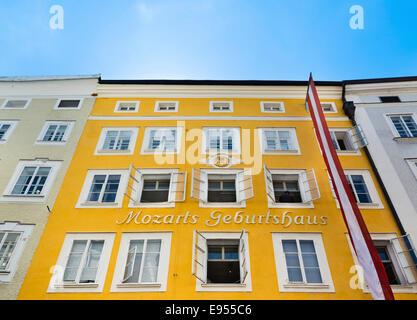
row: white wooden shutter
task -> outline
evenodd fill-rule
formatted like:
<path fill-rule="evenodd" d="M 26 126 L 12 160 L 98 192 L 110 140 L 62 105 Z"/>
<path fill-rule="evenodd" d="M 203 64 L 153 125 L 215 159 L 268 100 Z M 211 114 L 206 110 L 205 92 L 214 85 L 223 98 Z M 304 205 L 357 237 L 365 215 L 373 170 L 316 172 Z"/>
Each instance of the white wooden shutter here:
<path fill-rule="evenodd" d="M 169 192 L 168 202 L 181 202 L 185 201 L 186 186 L 187 178 L 187 173 L 185 172 L 172 172 L 171 175 L 170 183 Z"/>
<path fill-rule="evenodd" d="M 135 203 L 139 202 L 143 184 L 143 176 L 141 172 L 136 168 L 132 165 L 130 165 L 129 170 L 129 175 L 128 180 L 124 194 L 126 196 L 132 201 Z M 131 189 L 131 194 L 129 195 L 128 193 L 128 189 Z M 133 168 L 133 173 L 132 171 Z"/>
<path fill-rule="evenodd" d="M 276 202 L 273 184 L 272 174 L 268 168 L 264 164 L 264 169 L 266 188 L 267 196 L 273 203 Z"/>
<path fill-rule="evenodd" d="M 243 228 L 239 241 L 239 255 L 240 275 L 240 279 L 242 284 L 244 283 L 248 273 L 247 262 L 247 258 L 246 260 L 247 254 L 247 250 L 244 239 L 245 235 L 245 229 Z"/>
<path fill-rule="evenodd" d="M 243 171 L 239 171 L 236 175 L 236 189 L 237 201 L 235 202 L 239 202 L 247 200 L 254 197 L 253 185 L 252 181 L 251 170 L 249 169 L 244 169 Z"/>
<path fill-rule="evenodd" d="M 408 283 L 409 284 L 413 284 L 417 283 L 417 253 L 408 234 L 397 238 L 391 239 L 390 242 L 391 242 L 397 257 L 398 262 Z"/>
<path fill-rule="evenodd" d="M 192 258 L 192 275 L 199 279 L 203 283 L 207 283 L 207 239 L 196 230 L 194 230 L 193 239 L 193 244 L 192 249 L 193 247 Z"/>
<path fill-rule="evenodd" d="M 357 149 L 359 149 L 365 147 L 368 143 L 368 142 L 360 126 L 358 124 L 351 129 L 349 131 L 351 135 L 353 142 L 354 147 Z"/>
<path fill-rule="evenodd" d="M 207 202 L 208 198 L 208 179 L 207 172 L 205 172 L 199 169 L 194 169 L 193 167 L 192 174 L 191 196 L 191 197 L 200 200 L 204 202 Z"/>
<path fill-rule="evenodd" d="M 315 175 L 314 169 L 310 169 L 305 171 L 300 174 L 301 180 L 302 185 L 304 193 L 304 202 L 308 202 L 316 200 L 320 198 L 320 194 L 317 182 Z"/>
<path fill-rule="evenodd" d="M 329 174 L 328 177 L 328 178 L 332 194 L 332 195 L 336 200 L 337 198 L 334 188 L 331 177 L 330 176 Z"/>
<path fill-rule="evenodd" d="M 134 265 L 136 257 L 136 253 L 137 247 L 135 246 L 130 250 L 129 249 L 128 254 L 125 268 L 124 277 L 122 281 L 123 284 L 125 282 L 132 277 L 134 269 Z M 129 269 L 130 267 L 130 271 Z"/>

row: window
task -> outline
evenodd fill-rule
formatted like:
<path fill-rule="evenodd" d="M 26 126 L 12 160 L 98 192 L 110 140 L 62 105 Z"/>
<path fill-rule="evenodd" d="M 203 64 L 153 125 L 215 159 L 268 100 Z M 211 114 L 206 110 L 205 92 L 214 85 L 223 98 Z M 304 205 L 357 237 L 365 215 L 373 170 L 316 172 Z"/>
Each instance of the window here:
<path fill-rule="evenodd" d="M 271 169 L 271 170 L 264 166 L 264 170 L 267 194 L 269 207 L 287 208 L 308 207 L 313 206 L 312 201 L 319 199 L 320 195 L 314 169 L 306 170 L 281 170 Z"/>
<path fill-rule="evenodd" d="M 233 112 L 233 102 L 231 101 L 211 101 L 210 104 L 210 112 Z"/>
<path fill-rule="evenodd" d="M 361 175 L 356 175 L 352 174 L 350 175 L 346 175 L 346 178 L 351 189 L 355 197 L 357 203 L 372 203 L 372 199 L 371 198 L 367 187 L 363 176 Z"/>
<path fill-rule="evenodd" d="M 0 120 L 0 144 L 3 144 L 7 142 L 16 126 L 17 126 L 18 121 L 11 121 L 7 120 L 7 121 Z"/>
<path fill-rule="evenodd" d="M 187 177 L 186 172 L 179 172 L 175 169 L 138 169 L 133 166 L 129 170 L 130 174 L 126 192 L 124 194 L 131 200 L 129 206 L 150 207 L 174 207 L 176 202 L 181 202 L 185 200 L 185 193 Z M 131 195 L 127 193 L 128 189 L 131 189 Z"/>
<path fill-rule="evenodd" d="M 35 144 L 46 144 L 50 145 L 51 144 L 60 145 L 65 144 L 68 139 L 74 124 L 74 122 L 64 121 L 60 122 L 56 122 L 49 121 L 48 120 L 41 131 L 39 136 Z"/>
<path fill-rule="evenodd" d="M 60 109 L 65 110 L 78 109 L 81 107 L 83 99 L 60 99 L 62 100 L 58 100 L 57 104 L 55 105 L 54 109 Z"/>
<path fill-rule="evenodd" d="M 3 104 L 1 108 L 6 109 L 26 109 L 31 101 L 31 99 L 7 99 Z"/>
<path fill-rule="evenodd" d="M 155 107 L 155 112 L 177 112 L 178 110 L 178 102 L 176 101 L 157 101 Z"/>
<path fill-rule="evenodd" d="M 134 112 L 138 111 L 140 101 L 118 101 L 116 104 L 116 106 L 114 112 Z"/>
<path fill-rule="evenodd" d="M 144 140 L 142 148 L 142 154 L 168 153 L 178 153 L 180 148 L 182 128 L 178 127 L 149 127 L 146 128 Z"/>
<path fill-rule="evenodd" d="M 335 147 L 336 151 L 340 152 L 341 151 L 357 151 L 357 149 L 353 142 L 348 130 L 344 130 L 330 129 L 330 135 L 332 139 L 334 147 Z"/>
<path fill-rule="evenodd" d="M 239 170 L 211 169 L 193 169 L 193 173 L 191 191 L 191 197 L 200 200 L 200 207 L 245 207 L 246 205 L 245 201 L 253 197 L 253 189 L 252 178 L 250 169 Z"/>
<path fill-rule="evenodd" d="M 394 293 L 417 293 L 417 253 L 414 247 L 411 239 L 409 235 L 406 235 L 398 237 L 395 233 L 371 233 L 370 235 L 376 250 L 379 255 L 387 275 L 389 282 Z M 358 260 L 351 243 L 349 235 L 346 234 L 355 263 L 358 264 Z M 361 283 L 364 292 L 370 292 L 365 278 L 365 283 Z"/>
<path fill-rule="evenodd" d="M 194 234 L 192 262 L 192 273 L 197 279 L 197 291 L 251 291 L 250 261 L 249 256 L 247 234 L 243 228 L 242 233 L 230 232 L 202 232 L 195 230 Z"/>
<path fill-rule="evenodd" d="M 284 103 L 282 102 L 268 101 L 264 101 L 262 102 L 261 103 L 261 110 L 262 112 L 275 113 L 281 113 L 285 112 L 284 105 Z"/>
<path fill-rule="evenodd" d="M 273 233 L 272 237 L 275 255 L 279 289 L 282 292 L 334 292 L 334 288 L 322 241 L 321 234 L 307 233 Z"/>
<path fill-rule="evenodd" d="M 401 102 L 400 98 L 397 96 L 386 96 L 382 97 L 383 96 L 379 97 L 379 98 L 382 103 L 390 103 Z"/>
<path fill-rule="evenodd" d="M 83 207 L 121 207 L 123 196 L 123 188 L 127 183 L 127 170 L 89 170 L 76 207 L 78 208 Z"/>
<path fill-rule="evenodd" d="M 395 130 L 394 132 L 396 137 L 403 138 L 408 138 L 417 137 L 417 125 L 413 115 L 389 115 L 389 117 L 393 126 Z"/>
<path fill-rule="evenodd" d="M 324 113 L 337 113 L 337 110 L 334 102 L 321 102 L 322 109 Z"/>
<path fill-rule="evenodd" d="M 262 128 L 260 137 L 263 154 L 281 154 L 292 153 L 299 154 L 299 148 L 295 130 L 294 128 Z"/>
<path fill-rule="evenodd" d="M 203 130 L 203 153 L 215 153 L 224 152 L 236 154 L 240 154 L 241 150 L 240 143 L 240 132 L 239 128 L 224 128 L 204 127 Z"/>
<path fill-rule="evenodd" d="M 19 201 L 42 202 L 45 200 L 46 195 L 47 195 L 59 168 L 61 164 L 61 161 L 48 161 L 37 160 L 33 161 L 20 161 L 0 201 Z"/>
<path fill-rule="evenodd" d="M 97 146 L 95 153 L 97 155 L 133 154 L 137 136 L 138 132 L 138 128 L 120 127 L 114 127 L 110 128 L 103 128 Z"/>
<path fill-rule="evenodd" d="M 371 209 L 375 208 L 380 209 L 384 208 L 374 184 L 371 176 L 368 170 L 344 170 L 347 181 L 350 188 L 355 198 L 360 209 Z M 336 196 L 330 176 L 329 178 L 329 182 L 332 192 L 334 198 L 336 199 Z M 337 205 L 339 208 L 339 204 L 337 200 Z"/>
<path fill-rule="evenodd" d="M 114 292 L 166 291 L 170 252 L 171 236 L 171 232 L 155 233 L 123 233 L 111 291 Z"/>
<path fill-rule="evenodd" d="M 101 292 L 103 288 L 106 272 L 110 257 L 112 245 L 114 240 L 115 233 L 98 233 L 94 234 L 70 233 L 66 235 L 62 249 L 57 261 L 54 272 L 49 285 L 48 292 Z"/>
<path fill-rule="evenodd" d="M 18 263 L 25 246 L 27 240 L 33 231 L 34 225 L 22 225 L 18 223 L 14 222 L 6 222 L 0 225 L 0 282 L 8 282 L 12 281 L 14 275 L 18 267 Z"/>

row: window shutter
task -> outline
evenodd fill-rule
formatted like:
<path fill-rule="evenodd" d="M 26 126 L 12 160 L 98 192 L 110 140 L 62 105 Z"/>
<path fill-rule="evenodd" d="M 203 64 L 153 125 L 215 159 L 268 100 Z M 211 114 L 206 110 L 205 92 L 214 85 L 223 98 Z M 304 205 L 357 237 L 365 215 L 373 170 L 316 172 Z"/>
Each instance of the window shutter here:
<path fill-rule="evenodd" d="M 389 241 L 391 242 L 397 257 L 400 266 L 408 283 L 409 284 L 413 284 L 417 283 L 417 253 L 415 249 L 412 244 L 412 242 L 408 234 L 407 235 L 392 239 Z"/>
<path fill-rule="evenodd" d="M 244 283 L 248 273 L 246 257 L 247 255 L 247 251 L 244 239 L 245 233 L 245 229 L 243 228 L 239 241 L 239 254 L 240 274 L 240 279 L 242 284 Z"/>
<path fill-rule="evenodd" d="M 350 133 L 352 137 L 354 147 L 355 145 L 356 149 L 359 149 L 365 147 L 368 143 L 367 139 L 366 139 L 362 130 L 360 126 L 358 125 L 357 125 L 350 129 Z"/>
<path fill-rule="evenodd" d="M 169 191 L 169 197 L 168 202 L 181 202 L 185 201 L 186 184 L 187 180 L 187 173 L 185 172 L 173 172 L 172 174 L 171 172 L 171 177 Z"/>
<path fill-rule="evenodd" d="M 315 175 L 314 169 L 311 169 L 304 172 L 303 171 L 300 175 L 304 193 L 304 203 L 316 200 L 320 198 L 320 194 L 317 182 Z"/>
<path fill-rule="evenodd" d="M 203 283 L 207 283 L 207 239 L 196 230 L 194 230 L 193 239 L 193 244 L 192 249 L 193 247 L 192 258 L 192 275 L 199 279 Z"/>
<path fill-rule="evenodd" d="M 128 254 L 125 268 L 124 277 L 122 281 L 122 283 L 126 282 L 128 280 L 132 277 L 134 269 L 134 265 L 136 257 L 136 253 L 137 247 L 135 246 L 130 250 L 129 249 Z"/>
<path fill-rule="evenodd" d="M 331 177 L 328 175 L 328 178 L 332 194 L 335 199 L 337 199 L 337 198 L 333 184 Z"/>
<path fill-rule="evenodd" d="M 130 165 L 129 170 L 129 176 L 128 180 L 124 194 L 126 196 L 132 201 L 137 204 L 140 200 L 140 196 L 142 189 L 143 182 L 143 178 L 141 172 L 136 168 L 132 165 Z M 131 195 L 128 194 L 128 189 L 131 189 Z M 132 169 L 134 170 L 132 173 Z"/>
<path fill-rule="evenodd" d="M 208 180 L 207 173 L 199 169 L 194 169 L 193 167 L 192 174 L 192 175 L 191 197 L 200 200 L 204 202 L 207 202 L 208 198 Z"/>
<path fill-rule="evenodd" d="M 274 191 L 273 184 L 272 174 L 268 168 L 264 164 L 264 169 L 266 188 L 267 196 L 273 203 L 276 202 L 275 195 Z"/>
<path fill-rule="evenodd" d="M 236 175 L 236 182 L 237 198 L 237 202 L 239 202 L 247 200 L 254 197 L 253 185 L 252 181 L 251 170 L 249 169 L 244 169 L 243 171 L 239 171 Z"/>

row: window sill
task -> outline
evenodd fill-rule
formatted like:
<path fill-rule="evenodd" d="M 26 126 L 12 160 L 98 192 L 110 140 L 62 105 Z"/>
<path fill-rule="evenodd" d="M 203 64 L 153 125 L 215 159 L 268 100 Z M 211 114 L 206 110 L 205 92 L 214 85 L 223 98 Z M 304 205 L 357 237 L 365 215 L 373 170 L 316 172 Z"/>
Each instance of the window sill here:
<path fill-rule="evenodd" d="M 403 142 L 412 143 L 417 142 L 417 137 L 394 137 L 393 140 L 397 142 Z"/>
<path fill-rule="evenodd" d="M 246 286 L 246 284 L 245 283 L 241 284 L 231 284 L 225 283 L 227 284 L 215 283 L 204 283 L 206 284 L 201 284 L 201 287 L 206 288 L 245 288 Z"/>
<path fill-rule="evenodd" d="M 115 286 L 118 288 L 159 288 L 163 285 L 160 283 L 120 283 Z"/>
<path fill-rule="evenodd" d="M 336 150 L 337 154 L 340 155 L 360 155 L 360 154 L 359 150 Z"/>
<path fill-rule="evenodd" d="M 200 203 L 199 207 L 204 208 L 246 208 L 246 203 L 245 201 L 238 203 L 217 202 L 206 202 L 200 201 Z"/>
<path fill-rule="evenodd" d="M 130 202 L 128 206 L 130 208 L 155 208 L 164 207 L 171 208 L 175 207 L 175 202 L 169 202 L 151 203 L 143 203 L 130 201 Z"/>
<path fill-rule="evenodd" d="M 10 271 L 6 270 L 2 270 L 1 272 L 0 270 L 0 275 L 9 275 L 10 273 Z"/>
<path fill-rule="evenodd" d="M 279 155 L 286 154 L 297 154 L 297 155 L 301 152 L 298 150 L 279 150 L 265 149 L 263 152 L 263 154 L 268 155 L 281 154 Z"/>
<path fill-rule="evenodd" d="M 178 154 L 178 150 L 176 149 L 170 150 L 152 149 L 144 149 L 141 154 L 149 154 L 147 155 L 159 154 L 163 155 L 168 154 Z"/>
<path fill-rule="evenodd" d="M 85 203 L 81 203 L 79 207 L 81 208 L 84 207 L 115 207 L 119 205 L 119 204 L 115 202 L 111 203 L 107 203 L 93 202 L 83 202 Z"/>
<path fill-rule="evenodd" d="M 110 150 L 100 149 L 102 150 L 97 150 L 97 154 L 131 154 L 132 152 L 133 151 L 129 149 L 127 150 L 112 150 L 108 149 Z"/>
<path fill-rule="evenodd" d="M 298 283 L 288 283 L 283 285 L 283 287 L 286 289 L 293 289 L 297 288 L 297 289 L 301 288 L 306 289 L 329 289 L 330 287 L 329 285 L 325 284 L 316 284 Z"/>
<path fill-rule="evenodd" d="M 99 286 L 99 284 L 97 283 L 88 283 L 84 284 L 70 283 L 63 283 L 65 284 L 55 285 L 54 284 L 54 288 L 58 289 L 75 288 L 98 288 Z"/>
<path fill-rule="evenodd" d="M 417 292 L 417 286 L 415 285 L 390 285 L 391 288 L 393 293 L 409 293 L 416 294 Z M 370 290 L 368 286 L 366 284 L 366 286 L 363 290 L 364 293 L 370 293 Z"/>
<path fill-rule="evenodd" d="M 313 202 L 303 203 L 275 203 L 269 202 L 268 204 L 268 208 L 281 208 L 285 209 L 289 208 L 293 209 L 300 208 L 314 208 L 314 206 Z"/>
<path fill-rule="evenodd" d="M 42 195 L 22 195 L 8 194 L 4 194 L 3 197 L 7 197 L 10 198 L 14 197 L 19 198 L 43 198 L 46 196 Z"/>

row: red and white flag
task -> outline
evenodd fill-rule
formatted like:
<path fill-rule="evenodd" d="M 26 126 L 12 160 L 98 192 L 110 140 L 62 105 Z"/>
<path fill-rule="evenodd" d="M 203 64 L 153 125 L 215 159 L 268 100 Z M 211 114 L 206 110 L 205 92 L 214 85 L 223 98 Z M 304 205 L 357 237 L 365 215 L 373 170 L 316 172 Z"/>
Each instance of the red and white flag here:
<path fill-rule="evenodd" d="M 339 201 L 344 220 L 360 265 L 374 300 L 395 300 L 382 262 L 374 246 L 369 233 L 362 217 L 354 196 L 349 186 L 332 141 L 312 76 L 310 75 L 307 97 L 308 108 L 312 118 L 321 150 L 330 176 L 332 181 L 335 193 Z"/>

